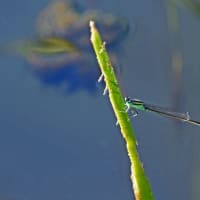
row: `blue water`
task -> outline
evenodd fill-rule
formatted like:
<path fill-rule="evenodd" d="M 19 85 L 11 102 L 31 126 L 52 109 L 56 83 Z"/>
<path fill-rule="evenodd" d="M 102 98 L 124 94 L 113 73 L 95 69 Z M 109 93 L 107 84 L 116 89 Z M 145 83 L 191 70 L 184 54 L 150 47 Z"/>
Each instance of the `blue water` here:
<path fill-rule="evenodd" d="M 102 96 L 103 89 L 100 85 L 96 95 L 92 95 L 83 89 L 71 95 L 66 94 L 62 88 L 43 85 L 33 73 L 23 58 L 5 56 L 0 58 L 0 89 L 1 93 L 0 106 L 0 198 L 4 199 L 8 198 L 32 200 L 47 200 L 102 199 L 133 199 L 130 177 L 129 161 L 127 155 L 124 142 L 120 133 L 119 127 L 114 126 L 116 121 L 106 95 Z M 85 0 L 83 4 L 87 7 L 89 1 L 94 8 L 99 7 L 106 12 L 118 13 L 128 19 L 130 24 L 130 33 L 121 46 L 123 50 L 119 61 L 123 67 L 124 92 L 133 98 L 139 98 L 158 105 L 173 106 L 172 95 L 174 84 L 170 58 L 171 54 L 170 33 L 167 27 L 166 8 L 164 2 L 152 1 L 117 1 L 105 1 L 98 2 Z M 138 117 L 133 119 L 135 130 L 139 144 L 138 149 L 147 174 L 151 182 L 156 199 L 169 200 L 178 200 L 199 199 L 198 187 L 200 155 L 199 150 L 200 128 L 166 119 L 149 113 L 141 113 Z M 184 60 L 182 103 L 180 109 L 189 112 L 196 119 L 200 119 L 200 97 L 199 92 L 200 78 L 200 63 L 199 56 L 200 48 L 198 42 L 200 31 L 199 20 L 192 15 L 187 9 L 181 9 L 181 35 L 183 43 L 182 48 Z M 50 1 L 36 1 L 28 2 L 23 0 L 17 3 L 13 2 L 11 7 L 10 2 L 2 1 L 0 12 L 1 42 L 11 41 L 32 36 L 34 28 L 35 17 Z"/>

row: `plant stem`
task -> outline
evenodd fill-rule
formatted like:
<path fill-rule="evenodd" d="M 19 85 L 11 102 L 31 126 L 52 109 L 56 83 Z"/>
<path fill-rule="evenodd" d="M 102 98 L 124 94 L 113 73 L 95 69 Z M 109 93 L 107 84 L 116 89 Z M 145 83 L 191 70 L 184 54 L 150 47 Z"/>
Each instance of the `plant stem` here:
<path fill-rule="evenodd" d="M 117 121 L 121 130 L 121 132 L 125 140 L 128 153 L 131 163 L 131 178 L 134 192 L 136 200 L 153 200 L 154 198 L 148 178 L 146 177 L 144 169 L 139 157 L 137 150 L 137 143 L 130 119 L 127 113 L 123 96 L 117 79 L 114 70 L 112 66 L 108 55 L 106 51 L 105 42 L 103 42 L 94 22 L 90 20 L 91 37 L 91 41 L 97 57 L 98 62 L 100 66 L 106 85 L 106 90 L 108 90 L 110 102 L 111 102 L 114 112 L 117 118 Z"/>

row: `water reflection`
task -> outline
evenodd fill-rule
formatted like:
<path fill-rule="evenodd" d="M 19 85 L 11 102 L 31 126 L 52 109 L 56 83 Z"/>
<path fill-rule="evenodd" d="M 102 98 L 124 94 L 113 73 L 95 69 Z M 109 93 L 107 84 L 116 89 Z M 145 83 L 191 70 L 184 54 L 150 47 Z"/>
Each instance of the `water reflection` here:
<path fill-rule="evenodd" d="M 200 16 L 200 4 L 198 1 L 194 0 L 182 0 L 176 1 L 172 0 L 168 0 L 167 3 L 167 13 L 168 23 L 170 34 L 172 45 L 171 44 L 172 49 L 171 56 L 171 64 L 173 76 L 173 86 L 172 99 L 173 105 L 175 110 L 181 110 L 181 106 L 183 103 L 184 96 L 183 89 L 183 77 L 184 65 L 185 59 L 184 59 L 182 46 L 184 43 L 183 39 L 182 30 L 183 24 L 181 24 L 182 12 L 180 12 L 180 7 L 184 5 L 187 7 L 187 8 L 193 15 Z"/>
<path fill-rule="evenodd" d="M 44 83 L 48 85 L 60 86 L 64 86 L 69 93 L 71 93 L 81 89 L 85 89 L 90 93 L 95 93 L 97 86 L 96 82 L 100 74 L 99 69 L 89 38 L 90 35 L 88 22 L 92 19 L 92 20 L 96 21 L 98 27 L 104 39 L 107 43 L 107 48 L 110 53 L 112 61 L 116 64 L 118 59 L 116 59 L 119 45 L 123 38 L 127 35 L 129 27 L 127 20 L 121 18 L 110 14 L 106 14 L 100 11 L 94 10 L 85 10 L 79 7 L 77 4 L 63 0 L 54 1 L 43 10 L 41 12 L 36 22 L 37 39 L 30 41 L 21 41 L 11 44 L 12 48 L 8 47 L 7 49 L 11 49 L 27 58 L 28 62 L 32 65 L 32 69 L 35 75 Z"/>

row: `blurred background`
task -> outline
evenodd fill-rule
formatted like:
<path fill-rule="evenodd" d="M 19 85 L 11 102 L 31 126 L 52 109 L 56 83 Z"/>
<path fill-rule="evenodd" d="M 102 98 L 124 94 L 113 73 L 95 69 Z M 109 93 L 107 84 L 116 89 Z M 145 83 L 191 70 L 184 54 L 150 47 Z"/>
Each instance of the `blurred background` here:
<path fill-rule="evenodd" d="M 88 20 L 94 19 L 104 38 L 107 42 L 107 46 L 121 83 L 124 94 L 150 103 L 172 108 L 181 112 L 189 111 L 193 119 L 200 120 L 200 97 L 199 93 L 200 79 L 200 46 L 199 42 L 200 28 L 200 3 L 192 0 L 141 1 L 129 0 L 125 2 L 121 0 L 99 1 L 94 0 L 70 1 L 64 0 L 16 1 L 12 2 L 1 0 L 0 17 L 1 36 L 0 41 L 0 95 L 0 199 L 35 200 L 47 200 L 110 199 L 134 199 L 130 178 L 130 165 L 124 142 L 119 129 L 115 124 L 116 120 L 107 97 L 102 95 L 104 88 L 104 83 L 96 83 L 100 73 L 89 39 Z M 140 113 L 133 121 L 134 127 L 139 145 L 138 149 L 147 174 L 151 182 L 156 199 L 170 200 L 195 200 L 200 199 L 199 185 L 200 181 L 200 127 L 179 122 L 149 113 Z"/>

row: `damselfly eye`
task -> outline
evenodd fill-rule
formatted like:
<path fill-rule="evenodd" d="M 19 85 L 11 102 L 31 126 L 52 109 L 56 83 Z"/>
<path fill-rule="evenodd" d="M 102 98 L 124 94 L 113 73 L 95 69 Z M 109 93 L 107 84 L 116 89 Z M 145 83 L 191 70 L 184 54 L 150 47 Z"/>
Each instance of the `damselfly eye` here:
<path fill-rule="evenodd" d="M 130 102 L 131 98 L 130 100 L 130 97 L 125 97 L 125 102 Z"/>

